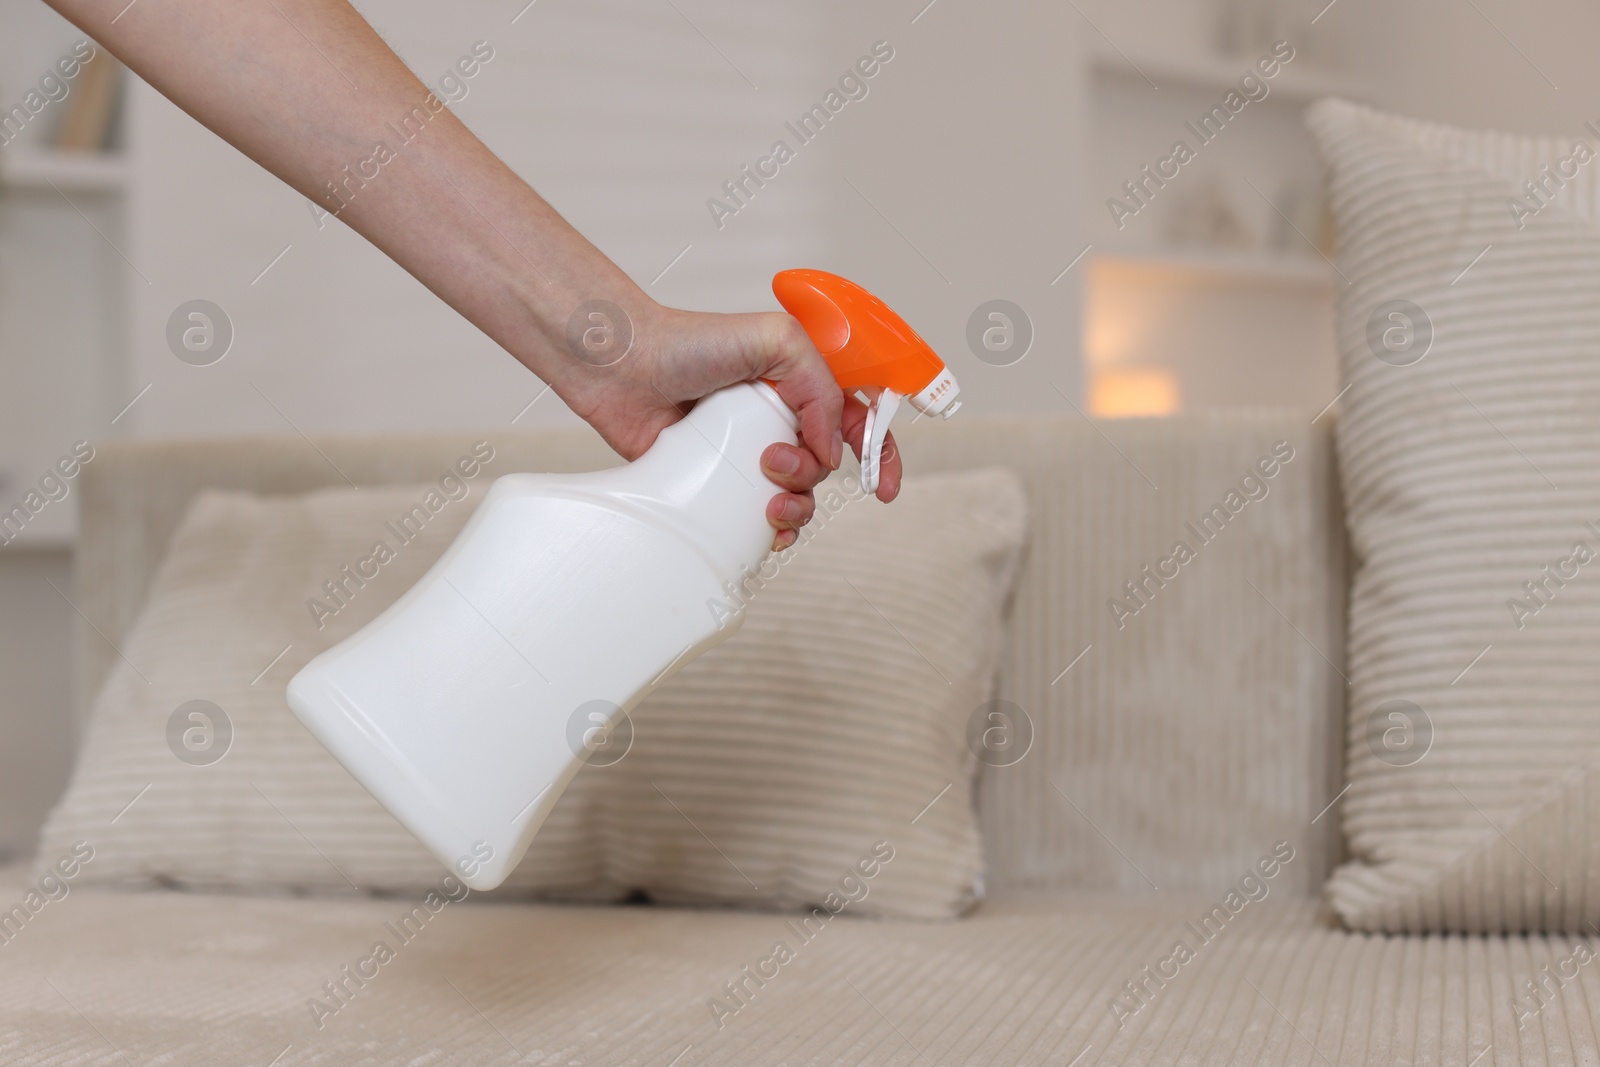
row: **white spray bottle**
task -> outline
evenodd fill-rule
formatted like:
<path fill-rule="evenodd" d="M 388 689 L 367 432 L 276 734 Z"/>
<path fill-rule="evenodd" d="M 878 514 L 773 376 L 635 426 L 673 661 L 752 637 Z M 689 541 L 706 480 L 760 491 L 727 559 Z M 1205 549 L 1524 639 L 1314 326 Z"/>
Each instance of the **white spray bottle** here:
<path fill-rule="evenodd" d="M 513 474 L 498 478 L 456 540 L 414 586 L 361 631 L 314 659 L 290 681 L 286 697 L 293 712 L 362 784 L 441 861 L 474 890 L 493 889 L 510 875 L 571 778 L 587 762 L 613 761 L 628 742 L 617 729 L 631 709 L 682 665 L 730 635 L 743 619 L 721 611 L 725 589 L 764 561 L 773 536 L 764 512 L 775 488 L 760 470 L 760 455 L 773 442 L 797 443 L 797 419 L 770 385 L 757 381 L 724 388 L 700 400 L 686 418 L 662 431 L 647 453 L 623 467 L 585 474 Z M 863 486 L 873 493 L 888 425 L 902 398 L 926 414 L 953 415 L 959 386 L 931 348 L 881 301 L 844 278 L 814 270 L 790 270 L 773 279 L 774 294 L 805 327 L 844 390 L 872 394 L 862 452 Z"/>

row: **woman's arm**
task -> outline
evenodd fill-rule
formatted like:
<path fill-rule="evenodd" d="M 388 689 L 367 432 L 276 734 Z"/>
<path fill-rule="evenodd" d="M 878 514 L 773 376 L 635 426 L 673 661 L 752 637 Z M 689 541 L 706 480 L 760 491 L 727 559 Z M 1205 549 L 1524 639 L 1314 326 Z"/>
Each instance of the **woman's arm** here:
<path fill-rule="evenodd" d="M 831 374 L 798 324 L 784 313 L 721 315 L 681 312 L 658 305 L 489 150 L 418 80 L 346 0 L 47 0 L 58 10 L 201 123 L 367 238 L 541 378 L 625 458 L 636 458 L 692 401 L 724 385 L 764 376 L 800 416 L 803 448 L 775 445 L 762 456 L 768 475 L 782 489 L 767 509 L 781 548 L 811 515 L 810 489 L 840 462 L 844 435 L 858 448 L 864 412 L 857 401 L 845 405 Z M 578 358 L 568 347 L 568 323 L 580 305 L 597 299 L 615 304 L 632 320 L 633 349 L 612 367 Z M 381 140 L 393 153 L 363 185 L 348 180 L 358 163 L 371 159 Z M 899 463 L 888 448 L 881 497 L 890 500 L 898 489 Z M 390 127 L 408 117 L 411 140 L 403 145 Z"/>

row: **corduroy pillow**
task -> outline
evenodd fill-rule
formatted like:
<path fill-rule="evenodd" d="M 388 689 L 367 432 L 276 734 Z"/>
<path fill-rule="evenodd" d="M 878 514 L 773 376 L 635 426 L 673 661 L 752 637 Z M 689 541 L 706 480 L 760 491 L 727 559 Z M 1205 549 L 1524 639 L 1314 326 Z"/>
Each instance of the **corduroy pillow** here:
<path fill-rule="evenodd" d="M 1349 610 L 1349 787 L 1341 808 L 1352 860 L 1333 874 L 1326 892 L 1344 922 L 1359 929 L 1413 932 L 1600 931 L 1600 550 L 1600 161 L 1593 137 L 1522 138 L 1416 122 L 1334 100 L 1312 107 L 1308 122 L 1329 170 L 1342 275 L 1338 334 L 1346 383 L 1338 439 L 1355 570 Z"/>
<path fill-rule="evenodd" d="M 691 663 L 632 714 L 633 747 L 618 761 L 596 760 L 582 770 L 499 895 L 611 901 L 642 893 L 661 901 L 779 907 L 843 906 L 862 914 L 931 918 L 957 915 L 972 902 L 981 859 L 970 789 L 976 760 L 964 741 L 968 718 L 992 693 L 1010 587 L 1025 528 L 1025 493 L 1009 470 L 988 470 L 910 479 L 890 507 L 864 500 L 852 479 L 821 487 L 815 533 L 769 562 L 749 587 L 746 623 L 729 641 Z M 475 505 L 425 486 L 270 497 L 211 491 L 196 498 L 155 579 L 148 603 L 98 701 L 72 784 L 45 827 L 41 856 L 55 857 L 81 838 L 96 849 L 89 881 L 262 891 L 418 891 L 438 883 L 443 870 L 310 735 L 286 708 L 286 680 L 314 655 L 352 633 L 409 588 L 455 536 Z M 431 518 L 417 532 L 396 522 L 420 503 Z"/>

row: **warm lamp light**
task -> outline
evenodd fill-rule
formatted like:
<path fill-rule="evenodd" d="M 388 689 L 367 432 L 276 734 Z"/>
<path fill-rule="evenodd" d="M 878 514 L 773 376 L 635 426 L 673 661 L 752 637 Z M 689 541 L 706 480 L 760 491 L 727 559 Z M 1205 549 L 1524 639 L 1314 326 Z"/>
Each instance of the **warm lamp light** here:
<path fill-rule="evenodd" d="M 1090 367 L 1101 367 L 1115 364 L 1122 361 L 1136 349 L 1137 345 L 1130 317 L 1099 313 L 1091 313 L 1088 317 L 1086 333 L 1085 356 Z"/>
<path fill-rule="evenodd" d="M 1179 410 L 1179 392 L 1177 380 L 1171 372 L 1157 369 L 1119 370 L 1106 369 L 1093 374 L 1090 389 L 1090 409 L 1093 416 L 1103 418 L 1167 416 Z"/>

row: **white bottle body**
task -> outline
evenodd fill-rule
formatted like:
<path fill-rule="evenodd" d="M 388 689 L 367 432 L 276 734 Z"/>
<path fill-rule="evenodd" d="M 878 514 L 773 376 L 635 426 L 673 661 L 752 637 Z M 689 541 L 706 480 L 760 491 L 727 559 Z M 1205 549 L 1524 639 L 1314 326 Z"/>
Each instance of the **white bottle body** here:
<path fill-rule="evenodd" d="M 296 715 L 363 785 L 443 863 L 474 889 L 491 889 L 507 878 L 587 754 L 583 734 L 600 722 L 596 709 L 629 711 L 672 672 L 736 630 L 740 617 L 728 618 L 729 589 L 766 558 L 772 537 L 764 509 L 776 489 L 760 470 L 759 455 L 774 441 L 797 442 L 797 419 L 768 385 L 744 383 L 707 396 L 633 464 L 589 474 L 514 474 L 498 479 L 454 543 L 412 589 L 363 629 L 313 660 L 289 682 L 288 701 Z"/>

